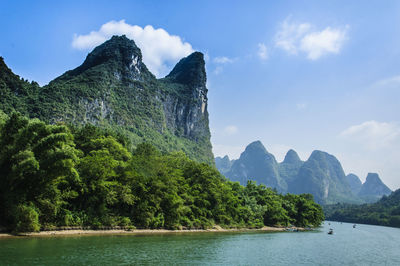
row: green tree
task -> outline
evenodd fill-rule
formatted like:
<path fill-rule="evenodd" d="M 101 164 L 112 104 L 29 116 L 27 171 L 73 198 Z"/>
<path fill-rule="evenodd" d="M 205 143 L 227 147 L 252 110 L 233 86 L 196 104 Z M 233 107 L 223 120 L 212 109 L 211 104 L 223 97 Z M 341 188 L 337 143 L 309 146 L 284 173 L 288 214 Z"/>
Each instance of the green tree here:
<path fill-rule="evenodd" d="M 9 223 L 17 224 L 18 217 L 15 206 L 29 202 L 38 209 L 39 221 L 45 223 L 55 223 L 60 209 L 67 204 L 68 199 L 76 197 L 77 193 L 74 189 L 78 186 L 80 179 L 75 167 L 78 160 L 78 152 L 74 147 L 73 138 L 66 126 L 60 125 L 48 125 L 36 119 L 30 120 L 14 112 L 5 123 L 1 130 L 0 139 L 0 173 L 0 188 L 3 205 L 1 213 Z"/>

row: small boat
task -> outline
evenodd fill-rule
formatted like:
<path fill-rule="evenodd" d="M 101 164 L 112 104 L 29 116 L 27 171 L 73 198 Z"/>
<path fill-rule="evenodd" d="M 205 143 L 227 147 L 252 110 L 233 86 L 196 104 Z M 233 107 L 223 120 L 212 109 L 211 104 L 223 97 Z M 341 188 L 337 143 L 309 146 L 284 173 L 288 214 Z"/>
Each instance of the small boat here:
<path fill-rule="evenodd" d="M 333 229 L 330 229 L 328 233 L 328 234 L 332 235 L 333 233 Z"/>

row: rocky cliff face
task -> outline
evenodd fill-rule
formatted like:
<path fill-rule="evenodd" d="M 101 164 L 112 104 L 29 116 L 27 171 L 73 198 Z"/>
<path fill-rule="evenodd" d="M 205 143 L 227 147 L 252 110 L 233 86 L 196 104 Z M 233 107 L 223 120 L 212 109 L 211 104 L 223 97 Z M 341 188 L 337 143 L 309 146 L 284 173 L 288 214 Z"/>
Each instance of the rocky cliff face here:
<path fill-rule="evenodd" d="M 134 42 L 124 36 L 114 36 L 109 40 L 95 48 L 86 58 L 82 65 L 65 73 L 42 88 L 38 87 L 33 91 L 29 97 L 16 97 L 19 101 L 10 108 L 52 123 L 62 121 L 75 124 L 82 124 L 89 123 L 119 131 L 128 136 L 134 145 L 144 141 L 151 143 L 163 151 L 183 150 L 193 159 L 214 164 L 211 148 L 208 120 L 206 78 L 205 65 L 203 54 L 196 52 L 181 60 L 175 67 L 168 76 L 162 79 L 156 79 L 143 62 L 141 52 Z M 18 90 L 14 88 L 10 90 L 9 85 L 0 87 L 0 93 L 7 93 L 7 99 L 0 103 L 0 109 L 4 109 Z M 8 90 L 2 88 L 7 86 Z"/>
<path fill-rule="evenodd" d="M 180 88 L 172 94 L 167 92 L 164 103 L 163 104 L 166 115 L 167 126 L 172 129 L 180 128 L 183 129 L 183 135 L 196 141 L 200 136 L 209 135 L 208 122 L 207 100 L 206 76 L 204 64 L 204 58 L 202 53 L 196 52 L 185 58 L 183 58 L 163 80 L 164 84 L 175 84 L 175 88 Z M 180 97 L 176 97 L 176 93 L 178 93 Z"/>

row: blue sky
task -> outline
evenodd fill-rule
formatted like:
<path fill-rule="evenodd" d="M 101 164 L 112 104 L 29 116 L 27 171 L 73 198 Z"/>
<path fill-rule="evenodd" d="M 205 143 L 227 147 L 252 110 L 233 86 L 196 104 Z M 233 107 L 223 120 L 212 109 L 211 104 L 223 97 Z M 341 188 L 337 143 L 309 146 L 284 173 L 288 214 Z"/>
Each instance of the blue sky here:
<path fill-rule="evenodd" d="M 0 18 L 0 54 L 15 73 L 43 85 L 64 72 L 81 64 L 92 47 L 113 33 L 128 31 L 142 49 L 145 63 L 159 76 L 166 74 L 179 59 L 195 49 L 206 53 L 208 78 L 210 124 L 215 155 L 227 154 L 232 158 L 237 158 L 246 145 L 255 140 L 260 140 L 280 161 L 289 148 L 295 149 L 304 161 L 314 149 L 324 150 L 334 155 L 341 161 L 346 173 L 354 172 L 364 181 L 368 172 L 377 172 L 390 188 L 396 189 L 400 187 L 400 12 L 400 1 L 335 1 L 227 1 L 67 1 L 56 4 L 52 1 L 1 1 Z"/>

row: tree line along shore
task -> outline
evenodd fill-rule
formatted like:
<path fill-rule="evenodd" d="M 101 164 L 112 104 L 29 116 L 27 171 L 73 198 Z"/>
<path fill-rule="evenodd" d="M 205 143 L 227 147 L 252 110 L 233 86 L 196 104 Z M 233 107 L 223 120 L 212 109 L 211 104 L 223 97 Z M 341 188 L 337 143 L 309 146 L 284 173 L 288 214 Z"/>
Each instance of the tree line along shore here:
<path fill-rule="evenodd" d="M 223 228 L 219 226 L 214 226 L 208 229 L 178 229 L 174 230 L 166 229 L 132 229 L 128 227 L 117 226 L 111 227 L 103 226 L 95 230 L 90 227 L 60 227 L 49 230 L 44 229 L 43 231 L 35 232 L 26 232 L 4 233 L 0 233 L 0 238 L 29 237 L 65 236 L 86 235 L 134 235 L 169 234 L 202 233 L 220 233 L 263 232 L 297 232 L 314 230 L 314 228 L 294 227 L 296 226 L 286 227 L 277 227 L 265 226 L 261 228 Z"/>
<path fill-rule="evenodd" d="M 308 194 L 296 195 L 290 194 L 282 195 L 267 187 L 250 182 L 245 186 L 227 180 L 213 166 L 191 160 L 182 152 L 162 153 L 149 144 L 143 143 L 132 148 L 127 138 L 115 132 L 90 125 L 78 126 L 62 124 L 51 125 L 37 119 L 29 119 L 16 112 L 8 116 L 0 111 L 0 226 L 11 232 L 37 232 L 47 229 L 63 227 L 89 227 L 93 229 L 118 226 L 132 230 L 136 228 L 155 229 L 212 229 L 216 224 L 224 228 L 262 228 L 266 226 L 284 226 L 310 227 L 319 226 L 324 219 L 322 207 L 314 202 L 312 195 Z"/>

